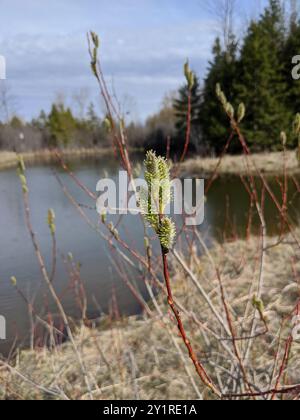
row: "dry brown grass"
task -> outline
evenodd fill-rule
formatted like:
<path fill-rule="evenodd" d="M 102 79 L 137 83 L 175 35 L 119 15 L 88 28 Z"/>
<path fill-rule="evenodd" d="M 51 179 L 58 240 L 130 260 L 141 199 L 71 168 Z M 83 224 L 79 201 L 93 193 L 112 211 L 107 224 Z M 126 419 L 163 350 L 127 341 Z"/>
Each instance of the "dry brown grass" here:
<path fill-rule="evenodd" d="M 279 152 L 254 154 L 251 157 L 252 164 L 250 169 L 254 174 L 258 174 L 252 162 L 254 162 L 256 166 L 262 173 L 275 174 L 282 173 L 283 165 L 283 153 Z M 188 160 L 181 165 L 182 173 L 195 176 L 209 174 L 213 173 L 218 163 L 218 158 L 204 158 L 196 157 L 196 158 Z M 248 173 L 245 155 L 235 156 L 226 155 L 222 160 L 221 164 L 218 171 L 219 174 L 246 174 Z M 288 173 L 296 173 L 300 172 L 300 168 L 295 151 L 286 151 L 286 167 Z"/>
<path fill-rule="evenodd" d="M 106 321 L 96 328 L 78 327 L 75 338 L 89 373 L 95 399 L 198 399 L 201 392 L 204 399 L 215 398 L 203 387 L 192 367 L 167 308 L 164 296 L 157 296 L 159 310 L 151 317 L 139 318 L 133 317 L 110 327 Z M 268 321 L 269 333 L 254 340 L 253 347 L 249 360 L 245 361 L 250 380 L 262 389 L 268 389 L 273 371 L 274 359 L 279 337 L 280 324 L 283 318 L 290 314 L 299 298 L 300 288 L 294 273 L 300 271 L 300 253 L 288 244 L 278 246 L 267 251 L 264 273 L 263 301 L 266 307 L 265 315 Z M 60 347 L 52 350 L 24 351 L 17 357 L 13 371 L 9 372 L 4 366 L 0 372 L 1 382 L 0 399 L 48 399 L 53 397 L 33 384 L 61 392 L 59 398 L 88 399 L 88 393 L 70 343 L 66 343 Z M 230 342 L 222 342 L 211 334 L 212 329 L 217 335 L 221 329 L 208 306 L 203 300 L 186 274 L 177 262 L 173 261 L 173 281 L 176 298 L 188 311 L 183 317 L 199 357 L 207 369 L 223 386 L 238 374 L 232 367 L 232 359 L 224 349 L 223 344 L 230 346 Z M 211 251 L 215 262 L 221 269 L 221 273 L 237 335 L 249 330 L 253 314 L 253 308 L 247 306 L 255 291 L 259 265 L 257 260 L 259 252 L 257 238 L 246 241 L 239 241 L 222 246 L 217 244 Z M 224 313 L 215 272 L 208 257 L 198 255 L 199 249 L 195 248 L 186 262 L 197 278 L 222 316 Z M 300 343 L 294 342 L 286 374 L 290 383 L 300 383 Z M 281 336 L 278 367 L 283 356 L 284 344 L 293 327 L 288 321 Z M 244 353 L 246 344 L 242 342 L 239 347 Z M 196 323 L 191 322 L 192 317 L 196 319 Z M 275 241 L 268 239 L 269 245 Z"/>
<path fill-rule="evenodd" d="M 196 157 L 181 164 L 181 172 L 190 176 L 195 176 L 209 174 L 213 173 L 218 163 L 218 158 L 208 158 Z M 283 165 L 283 154 L 279 152 L 273 152 L 275 153 L 255 154 L 252 155 L 252 160 L 260 171 L 272 175 L 282 171 Z M 218 171 L 219 174 L 247 174 L 246 159 L 244 155 L 238 156 L 234 156 L 226 155 L 222 160 L 221 164 Z M 109 153 L 111 156 L 111 150 L 100 148 L 85 149 L 87 148 L 78 148 L 76 149 L 69 149 L 61 151 L 62 156 L 66 158 L 76 158 L 98 156 L 102 156 Z M 41 150 L 39 151 L 23 153 L 24 161 L 31 163 L 40 162 L 45 163 L 57 160 L 54 152 L 50 150 Z M 0 151 L 0 170 L 17 166 L 17 161 L 16 152 Z M 296 156 L 296 152 L 292 151 L 286 151 L 286 165 L 288 173 L 300 173 L 300 168 Z M 253 174 L 257 172 L 252 165 Z"/>

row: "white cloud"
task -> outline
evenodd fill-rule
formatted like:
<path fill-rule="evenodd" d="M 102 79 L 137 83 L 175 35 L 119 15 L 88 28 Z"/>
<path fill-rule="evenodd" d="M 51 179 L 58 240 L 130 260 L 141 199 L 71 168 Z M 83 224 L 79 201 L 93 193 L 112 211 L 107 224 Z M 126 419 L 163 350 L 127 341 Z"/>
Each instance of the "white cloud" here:
<path fill-rule="evenodd" d="M 82 86 L 97 88 L 90 71 L 85 32 L 89 28 L 97 29 L 101 38 L 101 49 L 104 71 L 109 81 L 113 76 L 120 96 L 128 93 L 135 96 L 141 116 L 145 117 L 147 113 L 153 112 L 167 90 L 176 88 L 183 80 L 182 71 L 183 63 L 188 56 L 192 66 L 200 75 L 204 75 L 214 36 L 215 23 L 205 16 L 187 20 L 186 12 L 177 0 L 165 2 L 170 6 L 160 9 L 158 0 L 138 2 L 131 0 L 118 1 L 117 15 L 113 13 L 112 3 L 103 0 L 99 1 L 103 6 L 95 17 L 92 9 L 80 7 L 78 2 L 66 1 L 62 3 L 55 0 L 48 2 L 49 8 L 47 13 L 35 0 L 27 1 L 28 10 L 22 5 L 13 12 L 14 0 L 10 4 L 5 0 L 7 17 L 14 14 L 16 23 L 23 21 L 20 15 L 24 14 L 24 24 L 14 25 L 14 32 L 9 36 L 2 35 L 0 39 L 0 53 L 6 56 L 7 64 L 7 76 L 20 104 L 20 108 L 27 117 L 37 112 L 40 107 L 51 102 L 56 91 L 65 91 L 69 94 Z M 31 18 L 28 11 L 32 10 L 36 25 L 29 25 Z M 70 17 L 74 16 L 74 21 L 65 16 L 69 6 Z M 94 0 L 87 0 L 89 5 L 95 4 Z M 143 96 L 147 93 L 147 102 Z M 176 6 L 170 8 L 171 3 Z M 168 10 L 172 11 L 167 15 Z"/>

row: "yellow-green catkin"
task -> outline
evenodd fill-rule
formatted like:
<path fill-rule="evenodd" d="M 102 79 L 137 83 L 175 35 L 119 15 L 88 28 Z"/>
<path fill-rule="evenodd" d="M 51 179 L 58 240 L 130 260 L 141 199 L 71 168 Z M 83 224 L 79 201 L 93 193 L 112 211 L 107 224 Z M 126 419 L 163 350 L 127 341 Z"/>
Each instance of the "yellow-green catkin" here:
<path fill-rule="evenodd" d="M 184 73 L 188 86 L 189 91 L 191 91 L 193 88 L 195 84 L 195 75 L 192 70 L 191 71 L 189 64 L 189 62 L 188 59 L 184 65 Z"/>
<path fill-rule="evenodd" d="M 161 220 L 158 231 L 158 234 L 162 248 L 166 254 L 167 254 L 172 247 L 175 239 L 176 234 L 176 230 L 174 222 L 168 217 L 166 216 Z"/>
<path fill-rule="evenodd" d="M 231 120 L 233 120 L 235 116 L 235 110 L 231 103 L 228 100 L 219 83 L 217 83 L 216 88 L 216 94 L 224 110 Z M 241 107 L 240 112 L 243 110 Z"/>
<path fill-rule="evenodd" d="M 173 246 L 176 234 L 176 230 L 174 222 L 168 217 L 164 215 L 166 206 L 170 203 L 171 199 L 170 165 L 165 158 L 158 156 L 152 151 L 148 151 L 144 162 L 145 170 L 145 179 L 148 187 L 147 191 L 141 190 L 139 197 L 139 206 L 146 220 L 158 235 L 162 248 L 165 253 L 168 253 Z"/>
<path fill-rule="evenodd" d="M 283 148 L 286 148 L 287 142 L 287 136 L 286 132 L 282 131 L 280 134 L 280 138 Z"/>
<path fill-rule="evenodd" d="M 12 285 L 15 287 L 17 286 L 17 280 L 15 276 L 12 276 L 10 280 Z"/>
<path fill-rule="evenodd" d="M 237 113 L 237 117 L 238 123 L 242 122 L 245 117 L 246 113 L 246 108 L 244 103 L 240 103 L 238 109 Z"/>
<path fill-rule="evenodd" d="M 260 299 L 259 299 L 255 296 L 253 296 L 252 303 L 253 307 L 258 310 L 262 315 L 264 311 L 265 310 L 263 301 Z"/>
<path fill-rule="evenodd" d="M 103 125 L 105 129 L 108 133 L 112 133 L 111 132 L 113 128 L 113 124 L 111 118 L 108 116 L 107 115 L 103 122 Z"/>
<path fill-rule="evenodd" d="M 93 45 L 93 48 L 91 52 L 92 56 L 91 64 L 91 68 L 95 76 L 98 77 L 97 67 L 98 51 L 100 44 L 99 38 L 97 34 L 96 33 L 91 31 L 90 33 L 90 37 L 92 41 Z"/>
<path fill-rule="evenodd" d="M 112 222 L 111 221 L 108 225 L 108 228 L 110 232 L 117 241 L 120 239 L 120 236 L 118 231 L 114 226 Z"/>
<path fill-rule="evenodd" d="M 18 154 L 17 158 L 18 164 L 17 169 L 17 173 L 21 182 L 23 193 L 28 193 L 29 189 L 28 191 L 27 179 L 25 173 L 26 169 L 24 161 L 22 156 Z"/>
<path fill-rule="evenodd" d="M 53 209 L 49 209 L 48 211 L 48 215 L 47 220 L 48 226 L 52 235 L 54 235 L 56 231 L 55 218 L 55 213 Z"/>

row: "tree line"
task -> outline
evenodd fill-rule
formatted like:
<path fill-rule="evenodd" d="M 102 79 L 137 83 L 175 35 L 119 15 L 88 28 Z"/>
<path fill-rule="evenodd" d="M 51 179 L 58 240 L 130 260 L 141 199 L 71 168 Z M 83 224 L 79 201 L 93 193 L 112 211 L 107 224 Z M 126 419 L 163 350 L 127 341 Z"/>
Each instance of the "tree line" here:
<path fill-rule="evenodd" d="M 143 124 L 132 122 L 127 127 L 130 146 L 147 149 L 151 148 L 163 154 L 168 144 L 173 152 L 178 154 L 183 148 L 187 123 L 188 98 L 191 94 L 191 141 L 190 152 L 203 155 L 213 155 L 221 153 L 229 134 L 228 121 L 216 97 L 216 85 L 220 84 L 229 101 L 236 107 L 242 102 L 246 105 L 246 115 L 242 127 L 246 138 L 253 151 L 269 151 L 281 149 L 280 134 L 284 130 L 288 135 L 287 147 L 294 148 L 297 144 L 297 138 L 293 135 L 292 122 L 296 113 L 300 112 L 300 80 L 296 80 L 292 77 L 293 57 L 300 54 L 300 21 L 295 11 L 287 18 L 281 0 L 269 0 L 269 4 L 259 18 L 251 21 L 245 29 L 243 39 L 238 40 L 232 29 L 225 31 L 226 42 L 222 42 L 219 37 L 215 41 L 206 75 L 203 81 L 196 73 L 191 91 L 187 85 L 183 85 L 178 91 L 166 96 L 160 111 L 148 118 Z M 42 111 L 39 116 L 29 123 L 25 123 L 15 116 L 0 124 L 0 149 L 21 151 L 32 149 L 58 147 L 104 147 L 109 145 L 109 135 L 104 127 L 105 116 L 100 118 L 92 102 L 84 114 L 75 116 L 73 110 L 62 102 L 54 103 L 48 115 Z M 232 142 L 230 153 L 240 153 L 239 142 Z M 0 106 L 7 112 L 4 99 L 0 97 Z"/>
<path fill-rule="evenodd" d="M 288 146 L 292 148 L 296 147 L 298 139 L 292 133 L 292 122 L 295 116 L 300 110 L 300 82 L 292 77 L 292 58 L 300 54 L 300 22 L 295 11 L 287 19 L 281 0 L 270 0 L 268 6 L 258 20 L 250 22 L 243 40 L 239 42 L 234 34 L 230 33 L 226 48 L 222 48 L 221 40 L 217 38 L 213 47 L 213 57 L 209 64 L 208 72 L 202 87 L 198 79 L 192 93 L 194 107 L 192 120 L 193 130 L 193 143 L 199 144 L 199 136 L 203 148 L 217 154 L 223 149 L 229 132 L 228 121 L 216 98 L 216 84 L 220 84 L 228 99 L 236 108 L 242 101 L 246 106 L 247 112 L 242 127 L 246 138 L 253 151 L 266 151 L 277 150 L 281 148 L 280 133 L 285 130 L 288 134 Z M 179 98 L 174 104 L 177 111 L 177 126 L 181 138 L 185 127 L 185 120 L 183 116 L 184 104 L 186 104 L 187 88 L 183 87 L 180 91 Z M 230 151 L 236 153 L 240 151 L 238 142 L 233 142 Z"/>

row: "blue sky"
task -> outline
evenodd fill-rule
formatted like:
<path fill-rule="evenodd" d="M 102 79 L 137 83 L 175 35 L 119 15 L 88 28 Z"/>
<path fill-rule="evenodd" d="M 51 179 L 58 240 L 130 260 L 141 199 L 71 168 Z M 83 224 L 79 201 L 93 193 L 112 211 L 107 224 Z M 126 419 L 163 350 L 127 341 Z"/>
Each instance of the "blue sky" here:
<path fill-rule="evenodd" d="M 113 86 L 126 111 L 130 110 L 132 118 L 142 120 L 159 108 L 164 94 L 177 88 L 183 82 L 182 69 L 183 63 L 188 56 L 192 67 L 203 78 L 211 52 L 212 42 L 218 33 L 219 25 L 216 16 L 209 11 L 208 0 L 40 0 L 0 0 L 1 13 L 0 24 L 0 54 L 5 56 L 7 64 L 7 82 L 15 98 L 16 110 L 24 118 L 28 119 L 37 114 L 42 107 L 47 111 L 58 93 L 63 93 L 67 103 L 71 104 L 73 95 L 84 87 L 90 98 L 100 104 L 96 84 L 90 72 L 86 41 L 86 32 L 91 29 L 97 32 L 101 39 L 101 51 L 106 78 Z M 238 0 L 237 26 L 240 27 L 263 7 L 265 0 Z"/>

